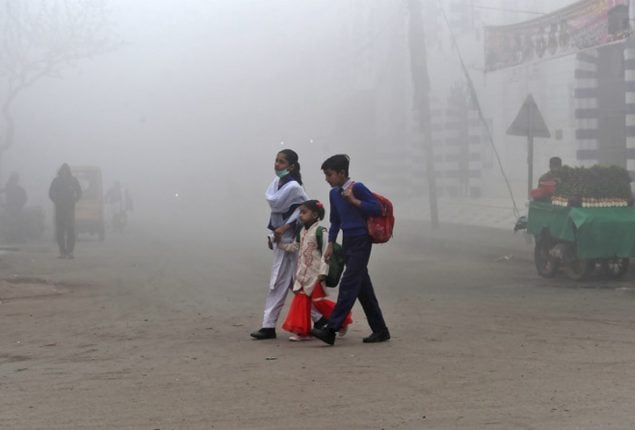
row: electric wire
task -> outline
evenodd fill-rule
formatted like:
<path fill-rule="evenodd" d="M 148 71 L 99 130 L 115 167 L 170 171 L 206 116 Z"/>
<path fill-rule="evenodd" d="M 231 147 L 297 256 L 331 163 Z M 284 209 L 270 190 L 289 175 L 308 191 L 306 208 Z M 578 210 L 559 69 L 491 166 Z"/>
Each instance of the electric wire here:
<path fill-rule="evenodd" d="M 517 218 L 520 214 L 513 193 L 510 183 L 504 169 L 489 126 L 485 118 L 472 80 L 458 45 L 453 31 L 450 25 L 449 20 L 441 2 L 441 0 L 437 0 L 440 9 L 451 38 L 452 44 L 457 53 L 458 58 L 461 66 L 462 71 L 465 76 L 472 100 L 476 106 L 480 120 L 484 127 L 491 147 L 495 156 L 500 170 L 506 185 L 510 198 L 512 202 L 514 214 Z"/>

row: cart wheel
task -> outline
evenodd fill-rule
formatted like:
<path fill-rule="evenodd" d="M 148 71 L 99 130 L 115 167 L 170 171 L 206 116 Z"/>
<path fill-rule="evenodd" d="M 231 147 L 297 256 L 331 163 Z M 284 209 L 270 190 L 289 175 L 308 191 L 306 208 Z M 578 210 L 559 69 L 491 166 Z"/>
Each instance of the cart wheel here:
<path fill-rule="evenodd" d="M 605 275 L 610 278 L 616 279 L 621 277 L 627 272 L 630 262 L 630 258 L 610 258 L 602 260 L 602 270 Z"/>
<path fill-rule="evenodd" d="M 536 242 L 534 252 L 534 260 L 537 271 L 539 275 L 545 278 L 552 278 L 558 271 L 559 262 L 557 259 L 550 255 L 550 250 L 553 244 L 551 240 L 545 236 L 536 237 Z"/>
<path fill-rule="evenodd" d="M 567 265 L 563 267 L 563 270 L 568 277 L 573 280 L 577 281 L 585 279 L 593 270 L 595 267 L 595 263 L 593 260 L 583 259 L 576 259 L 571 260 Z"/>

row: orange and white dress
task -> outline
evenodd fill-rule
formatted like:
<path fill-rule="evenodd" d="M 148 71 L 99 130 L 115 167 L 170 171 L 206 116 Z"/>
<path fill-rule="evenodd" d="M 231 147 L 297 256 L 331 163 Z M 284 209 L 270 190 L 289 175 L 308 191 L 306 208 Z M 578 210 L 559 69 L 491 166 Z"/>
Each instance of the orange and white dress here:
<path fill-rule="evenodd" d="M 307 228 L 302 228 L 299 235 L 299 239 L 291 243 L 279 244 L 286 252 L 298 252 L 298 262 L 293 287 L 295 295 L 286 319 L 282 327 L 286 330 L 302 336 L 309 335 L 311 327 L 311 305 L 326 318 L 329 318 L 335 305 L 333 301 L 328 299 L 323 283 L 318 277 L 328 275 L 329 266 L 323 257 L 328 245 L 326 232 L 323 232 L 322 248 L 320 250 L 317 238 L 317 231 L 320 227 L 319 221 Z M 352 318 L 348 315 L 345 325 L 351 324 Z"/>
<path fill-rule="evenodd" d="M 304 291 L 304 293 L 310 296 L 317 281 L 319 276 L 328 274 L 329 268 L 328 263 L 324 260 L 323 255 L 328 245 L 325 233 L 323 238 L 322 249 L 318 248 L 317 231 L 320 222 L 316 222 L 308 228 L 302 228 L 299 234 L 299 241 L 295 241 L 290 243 L 280 243 L 278 246 L 288 252 L 298 252 L 298 260 L 295 273 L 293 287 L 294 292 Z"/>

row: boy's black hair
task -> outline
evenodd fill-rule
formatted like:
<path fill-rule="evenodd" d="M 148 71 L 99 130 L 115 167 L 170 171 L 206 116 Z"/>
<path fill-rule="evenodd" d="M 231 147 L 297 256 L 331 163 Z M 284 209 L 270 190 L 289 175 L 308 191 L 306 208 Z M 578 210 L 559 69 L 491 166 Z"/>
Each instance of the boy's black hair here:
<path fill-rule="evenodd" d="M 290 149 L 284 149 L 278 152 L 284 154 L 290 166 L 295 164 L 295 168 L 290 172 L 288 176 L 294 179 L 302 186 L 302 179 L 300 171 L 301 166 L 300 166 L 298 154 L 294 151 Z"/>
<path fill-rule="evenodd" d="M 313 212 L 318 214 L 319 219 L 323 221 L 325 214 L 325 210 L 323 205 L 320 201 L 316 200 L 309 200 L 302 203 L 302 206 L 304 206 Z"/>
<path fill-rule="evenodd" d="M 332 170 L 336 172 L 344 171 L 347 177 L 349 176 L 349 169 L 350 159 L 347 154 L 337 154 L 328 158 L 323 162 L 321 166 L 321 170 Z"/>

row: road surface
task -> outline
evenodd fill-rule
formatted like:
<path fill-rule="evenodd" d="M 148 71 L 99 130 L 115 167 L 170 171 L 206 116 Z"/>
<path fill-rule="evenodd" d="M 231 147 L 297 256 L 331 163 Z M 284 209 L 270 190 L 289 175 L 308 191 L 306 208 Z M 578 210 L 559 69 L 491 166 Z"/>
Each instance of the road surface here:
<path fill-rule="evenodd" d="M 402 227 L 393 242 L 374 248 L 370 271 L 393 338 L 389 343 L 368 345 L 360 340 L 370 333 L 359 306 L 354 309 L 355 321 L 348 334 L 331 348 L 318 341 L 292 343 L 280 329 L 276 341 L 253 341 L 248 334 L 259 326 L 271 261 L 263 241 L 218 241 L 201 234 L 181 234 L 168 238 L 130 229 L 125 236 L 108 238 L 104 244 L 87 239 L 78 243 L 75 260 L 57 260 L 54 244 L 30 244 L 19 251 L 0 254 L 0 428 L 16 430 L 53 429 L 483 429 L 635 429 L 632 388 L 635 377 L 635 292 L 632 274 L 620 281 L 607 281 L 598 277 L 576 284 L 562 277 L 547 281 L 537 276 L 530 259 L 532 247 L 506 231 L 448 227 L 434 234 L 415 224 Z"/>

